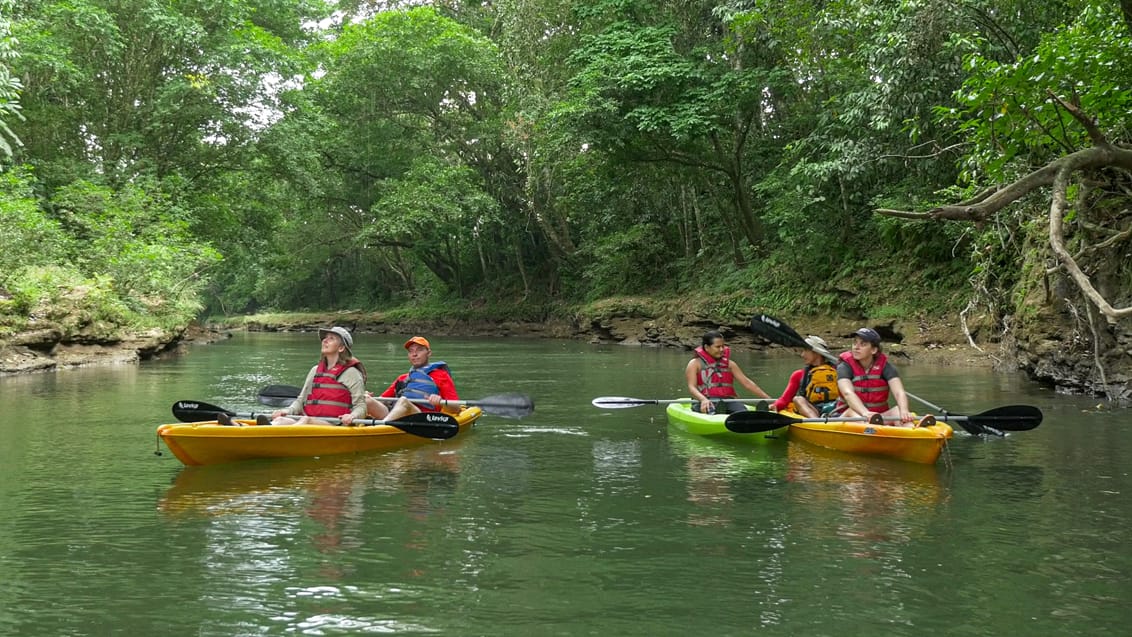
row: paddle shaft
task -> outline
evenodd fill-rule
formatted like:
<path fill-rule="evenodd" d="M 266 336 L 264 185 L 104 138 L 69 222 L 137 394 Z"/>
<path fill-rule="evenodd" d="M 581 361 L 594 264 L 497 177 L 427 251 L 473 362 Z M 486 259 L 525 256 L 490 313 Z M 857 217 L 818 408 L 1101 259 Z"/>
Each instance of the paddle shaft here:
<path fill-rule="evenodd" d="M 438 403 L 443 406 L 456 408 L 471 407 L 480 407 L 484 412 L 508 418 L 522 418 L 531 414 L 535 408 L 531 397 L 521 394 L 510 393 L 486 397 L 480 400 L 443 399 Z M 299 387 L 284 385 L 271 385 L 261 390 L 259 397 L 260 403 L 276 405 L 283 401 L 293 401 L 303 391 Z M 396 402 L 399 397 L 370 396 L 375 400 L 383 402 Z M 420 405 L 431 405 L 430 401 L 422 398 L 418 399 L 405 398 L 411 402 Z"/>
<path fill-rule="evenodd" d="M 452 415 L 438 412 L 423 412 L 404 416 L 396 420 L 355 419 L 354 423 L 365 426 L 388 425 L 410 434 L 432 439 L 446 439 L 455 436 L 459 431 L 459 423 Z M 272 414 L 238 413 L 213 405 L 199 401 L 179 401 L 173 404 L 172 410 L 175 417 L 182 422 L 197 422 L 217 420 L 220 413 L 233 418 L 255 418 L 260 415 L 271 417 Z M 339 418 L 319 418 L 319 420 L 341 422 Z"/>
<path fill-rule="evenodd" d="M 1036 427 L 1042 422 L 1042 412 L 1035 407 L 1024 405 L 1011 405 L 991 409 L 982 413 L 968 416 L 948 414 L 936 416 L 937 421 L 965 423 L 1004 436 L 1001 430 L 1012 431 L 1026 431 Z M 854 422 L 862 422 L 866 420 L 862 417 L 801 418 L 775 412 L 747 412 L 735 412 L 728 416 L 725 425 L 729 430 L 739 433 L 755 433 L 797 423 Z M 885 419 L 891 421 L 897 419 Z"/>
<path fill-rule="evenodd" d="M 613 409 L 632 408 L 649 405 L 686 404 L 693 403 L 697 405 L 700 401 L 691 398 L 677 399 L 642 399 L 626 397 L 599 397 L 592 400 L 591 404 L 596 407 Z M 773 399 L 754 398 L 750 399 L 734 398 L 712 398 L 711 403 L 764 403 L 773 402 Z"/>

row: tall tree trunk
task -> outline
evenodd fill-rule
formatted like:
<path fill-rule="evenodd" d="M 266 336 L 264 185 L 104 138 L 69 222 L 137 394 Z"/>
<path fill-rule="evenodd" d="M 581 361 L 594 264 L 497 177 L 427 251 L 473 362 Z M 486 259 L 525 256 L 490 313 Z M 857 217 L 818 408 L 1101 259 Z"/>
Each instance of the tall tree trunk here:
<path fill-rule="evenodd" d="M 520 275 L 523 284 L 524 294 L 524 300 L 530 295 L 530 284 L 524 263 L 522 251 L 522 243 L 521 236 L 516 235 L 514 241 L 514 247 L 517 269 Z"/>

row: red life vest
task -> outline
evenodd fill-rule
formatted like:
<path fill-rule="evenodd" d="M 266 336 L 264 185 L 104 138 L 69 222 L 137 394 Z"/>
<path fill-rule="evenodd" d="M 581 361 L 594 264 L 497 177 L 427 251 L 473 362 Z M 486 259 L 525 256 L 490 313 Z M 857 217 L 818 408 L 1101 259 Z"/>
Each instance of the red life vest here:
<path fill-rule="evenodd" d="M 325 359 L 321 359 L 317 367 L 313 380 L 312 390 L 306 398 L 304 405 L 304 413 L 309 416 L 320 417 L 338 417 L 350 412 L 353 406 L 353 398 L 348 388 L 338 380 L 342 373 L 352 367 L 358 367 L 360 362 L 355 358 L 345 364 L 340 362 L 327 370 Z"/>
<path fill-rule="evenodd" d="M 852 383 L 856 394 L 870 411 L 883 412 L 889 408 L 889 385 L 882 375 L 887 362 L 887 356 L 879 351 L 875 356 L 872 366 L 867 370 L 852 356 L 851 352 L 843 352 L 839 358 L 850 366 L 853 374 Z M 848 404 L 840 397 L 833 413 L 839 414 L 848 409 Z"/>
<path fill-rule="evenodd" d="M 720 359 L 713 359 L 701 346 L 693 350 L 703 363 L 698 379 L 697 388 L 703 395 L 709 398 L 732 398 L 737 396 L 733 386 L 733 375 L 730 369 L 730 349 L 726 346 Z"/>

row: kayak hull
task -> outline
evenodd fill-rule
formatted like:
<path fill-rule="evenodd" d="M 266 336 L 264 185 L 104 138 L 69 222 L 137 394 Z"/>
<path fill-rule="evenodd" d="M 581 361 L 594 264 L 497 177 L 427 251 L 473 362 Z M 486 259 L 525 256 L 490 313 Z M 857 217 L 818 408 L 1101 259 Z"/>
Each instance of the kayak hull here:
<path fill-rule="evenodd" d="M 254 420 L 235 420 L 245 426 L 225 426 L 213 421 L 159 425 L 157 435 L 182 463 L 189 466 L 209 465 L 264 458 L 311 457 L 385 450 L 438 442 L 430 439 L 410 434 L 390 425 L 347 427 L 331 425 L 299 425 L 257 426 Z M 480 407 L 468 407 L 455 416 L 459 425 L 459 437 L 471 429 L 482 414 Z"/>
<path fill-rule="evenodd" d="M 729 431 L 725 425 L 727 414 L 703 414 L 692 411 L 690 402 L 680 402 L 678 403 L 669 403 L 666 408 L 666 414 L 670 425 L 682 431 L 696 435 L 718 439 L 740 440 L 748 443 L 763 444 L 784 438 L 788 430 L 786 426 L 771 431 L 752 434 L 741 434 Z"/>
<path fill-rule="evenodd" d="M 798 422 L 790 425 L 789 436 L 793 439 L 828 448 L 850 453 L 894 458 L 914 463 L 931 464 L 936 462 L 953 433 L 952 428 L 943 422 L 926 427 L 902 427 L 870 424 L 865 422 L 830 421 L 826 422 Z M 804 416 L 788 412 L 781 413 L 798 419 Z"/>

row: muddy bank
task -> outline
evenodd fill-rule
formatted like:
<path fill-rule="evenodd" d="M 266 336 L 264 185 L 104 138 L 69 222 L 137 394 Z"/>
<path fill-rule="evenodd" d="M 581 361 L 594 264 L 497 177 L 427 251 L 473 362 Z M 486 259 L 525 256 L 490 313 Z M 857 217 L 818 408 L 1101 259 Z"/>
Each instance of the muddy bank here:
<path fill-rule="evenodd" d="M 47 328 L 19 333 L 0 341 L 0 376 L 41 372 L 49 372 L 94 365 L 135 364 L 141 361 L 174 354 L 192 344 L 213 342 L 230 336 L 228 332 L 192 325 L 178 330 L 153 329 L 134 333 L 96 333 L 92 331 L 69 334 L 58 328 Z"/>
<path fill-rule="evenodd" d="M 507 338 L 549 338 L 583 340 L 596 344 L 615 344 L 634 347 L 660 347 L 690 350 L 699 344 L 704 331 L 720 330 L 734 348 L 782 349 L 752 334 L 747 321 L 720 320 L 685 312 L 654 316 L 640 311 L 611 311 L 599 316 L 576 316 L 537 321 L 507 321 L 446 319 L 389 321 L 373 314 L 344 312 L 240 318 L 206 326 L 192 325 L 177 331 L 152 330 L 126 335 L 64 334 L 56 328 L 21 333 L 0 343 L 0 375 L 56 371 L 90 365 L 127 364 L 178 354 L 191 345 L 206 344 L 230 337 L 233 330 L 276 332 L 312 332 L 327 325 L 342 325 L 359 334 L 378 334 Z M 1001 362 L 999 343 L 983 345 L 981 351 L 972 346 L 959 326 L 943 321 L 932 324 L 908 321 L 854 321 L 825 318 L 792 318 L 793 327 L 802 335 L 815 334 L 825 338 L 835 352 L 848 346 L 854 329 L 867 324 L 877 329 L 885 339 L 888 353 L 904 364 L 995 366 Z"/>
<path fill-rule="evenodd" d="M 343 313 L 297 316 L 289 319 L 279 315 L 265 321 L 250 317 L 243 320 L 241 329 L 252 331 L 307 332 L 332 324 L 342 325 L 354 332 L 380 334 L 509 338 L 554 338 L 584 340 L 596 344 L 615 344 L 627 346 L 676 348 L 690 350 L 700 344 L 703 333 L 709 330 L 720 330 L 733 348 L 782 349 L 753 334 L 747 321 L 722 321 L 686 313 L 667 316 L 651 316 L 635 312 L 614 312 L 604 316 L 559 318 L 538 322 L 435 320 L 386 321 L 361 313 Z M 814 318 L 797 320 L 792 326 L 803 335 L 814 334 L 826 339 L 834 351 L 847 348 L 854 331 L 863 325 L 874 326 L 884 337 L 889 354 L 906 363 L 994 367 L 1002 360 L 998 354 L 1000 346 L 996 343 L 978 349 L 970 344 L 960 326 L 943 321 L 932 324 L 916 321 L 852 321 L 845 319 Z"/>

